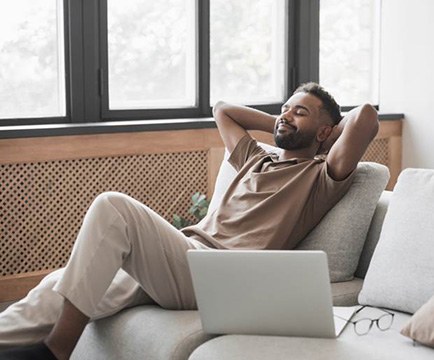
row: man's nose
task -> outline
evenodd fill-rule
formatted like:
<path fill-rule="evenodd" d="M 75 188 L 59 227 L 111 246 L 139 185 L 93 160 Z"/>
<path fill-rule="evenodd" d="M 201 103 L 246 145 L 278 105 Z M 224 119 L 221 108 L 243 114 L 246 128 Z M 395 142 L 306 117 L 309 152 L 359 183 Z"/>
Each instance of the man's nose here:
<path fill-rule="evenodd" d="M 293 116 L 292 109 L 289 109 L 284 112 L 283 112 L 281 117 L 285 120 L 289 122 L 293 120 Z"/>

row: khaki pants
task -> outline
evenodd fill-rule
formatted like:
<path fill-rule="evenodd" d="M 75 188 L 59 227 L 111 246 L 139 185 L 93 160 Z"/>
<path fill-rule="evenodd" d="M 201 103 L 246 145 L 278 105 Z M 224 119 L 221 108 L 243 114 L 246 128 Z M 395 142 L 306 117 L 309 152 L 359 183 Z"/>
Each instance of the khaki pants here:
<path fill-rule="evenodd" d="M 145 205 L 123 194 L 108 191 L 98 196 L 90 207 L 85 217 L 68 263 L 64 269 L 57 270 L 49 275 L 22 300 L 12 305 L 0 314 L 0 345 L 17 345 L 33 343 L 41 340 L 47 335 L 61 312 L 64 297 L 93 320 L 111 315 L 127 307 L 154 302 L 167 309 L 196 309 L 196 303 L 186 256 L 187 249 L 209 249 L 205 244 L 186 236 Z"/>

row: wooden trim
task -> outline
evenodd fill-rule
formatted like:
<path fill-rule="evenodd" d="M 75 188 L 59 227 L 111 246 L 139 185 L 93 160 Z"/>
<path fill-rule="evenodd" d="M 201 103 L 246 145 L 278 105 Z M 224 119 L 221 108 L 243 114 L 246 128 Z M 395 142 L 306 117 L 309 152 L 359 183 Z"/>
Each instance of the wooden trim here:
<path fill-rule="evenodd" d="M 12 275 L 0 277 L 0 302 L 7 302 L 17 300 L 22 298 L 26 296 L 29 290 L 33 288 L 47 275 L 54 270 L 43 270 L 40 271 L 15 275 Z"/>
<path fill-rule="evenodd" d="M 211 147 L 222 147 L 223 143 L 216 129 L 197 129 L 193 130 L 164 131 L 144 132 L 90 135 L 12 139 L 0 139 L 0 164 L 36 162 L 100 157 L 123 156 L 145 154 L 207 150 Z"/>
<path fill-rule="evenodd" d="M 376 138 L 379 139 L 384 138 L 388 138 L 394 136 L 402 136 L 402 120 L 404 119 L 396 119 L 398 120 L 382 121 L 380 123 L 379 130 L 377 135 Z"/>
<path fill-rule="evenodd" d="M 21 163 L 76 159 L 98 157 L 123 156 L 156 153 L 176 152 L 206 150 L 224 146 L 217 129 L 196 129 L 194 130 L 160 131 L 127 133 L 67 136 L 13 139 L 0 139 L 0 164 Z M 402 135 L 402 124 L 401 120 L 381 121 L 377 138 L 382 138 Z M 273 144 L 273 135 L 253 130 L 252 135 L 262 142 Z"/>

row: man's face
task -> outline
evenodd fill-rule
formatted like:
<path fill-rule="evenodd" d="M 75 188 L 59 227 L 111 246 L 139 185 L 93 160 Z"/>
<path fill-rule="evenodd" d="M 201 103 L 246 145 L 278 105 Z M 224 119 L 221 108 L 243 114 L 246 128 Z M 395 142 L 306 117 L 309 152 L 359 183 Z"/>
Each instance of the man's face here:
<path fill-rule="evenodd" d="M 277 146 L 287 150 L 293 150 L 307 148 L 311 146 L 316 140 L 319 127 L 323 125 L 320 120 L 320 112 L 322 104 L 321 100 L 311 94 L 305 93 L 297 93 L 290 98 L 282 107 L 280 116 L 276 119 L 274 133 L 274 138 Z"/>

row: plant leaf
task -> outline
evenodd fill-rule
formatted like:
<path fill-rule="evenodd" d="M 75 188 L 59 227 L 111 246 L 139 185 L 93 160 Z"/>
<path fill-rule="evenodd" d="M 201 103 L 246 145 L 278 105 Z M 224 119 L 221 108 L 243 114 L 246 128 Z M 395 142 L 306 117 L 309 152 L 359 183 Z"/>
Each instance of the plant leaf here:
<path fill-rule="evenodd" d="M 202 208 L 201 210 L 200 208 L 199 215 L 200 219 L 201 219 L 206 216 L 208 209 L 209 208 Z"/>
<path fill-rule="evenodd" d="M 195 204 L 197 203 L 199 198 L 200 198 L 201 194 L 199 192 L 195 192 L 197 193 L 193 194 L 192 198 L 190 199 L 192 199 L 192 203 Z"/>
<path fill-rule="evenodd" d="M 175 214 L 174 216 L 173 214 L 173 223 L 172 223 L 177 229 L 181 229 L 187 226 L 191 225 L 191 223 L 190 221 Z"/>

